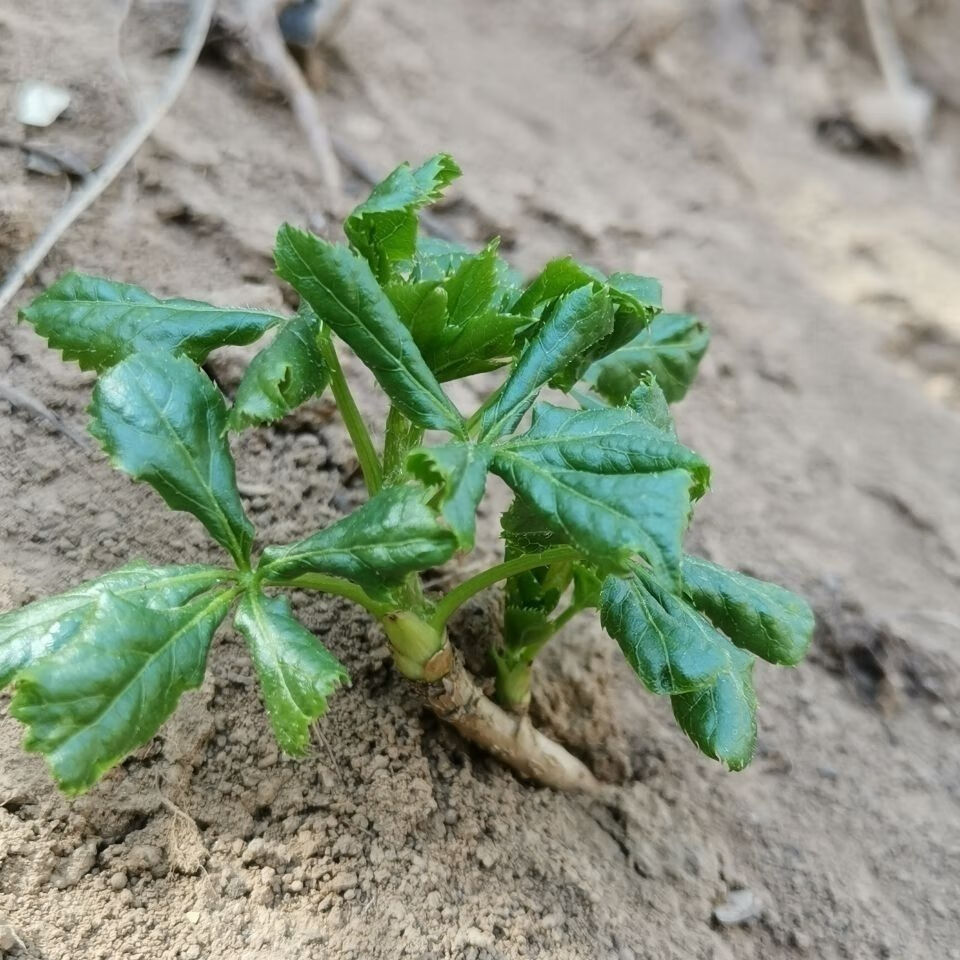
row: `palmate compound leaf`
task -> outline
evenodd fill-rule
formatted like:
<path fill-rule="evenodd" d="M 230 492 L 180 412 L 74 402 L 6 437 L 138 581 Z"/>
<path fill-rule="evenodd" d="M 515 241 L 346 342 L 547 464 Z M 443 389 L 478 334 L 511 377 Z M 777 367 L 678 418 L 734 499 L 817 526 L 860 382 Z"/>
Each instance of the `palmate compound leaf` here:
<path fill-rule="evenodd" d="M 462 436 L 464 431 L 463 421 L 421 355 L 410 332 L 404 325 L 365 261 L 344 246 L 331 244 L 309 233 L 284 225 L 278 233 L 275 254 L 278 275 L 292 284 L 321 320 L 348 344 L 374 375 L 395 406 L 411 421 L 426 429 L 438 429 Z"/>
<path fill-rule="evenodd" d="M 738 646 L 772 663 L 795 666 L 804 656 L 811 642 L 814 626 L 813 612 L 806 600 L 782 587 L 719 566 L 701 558 L 685 556 L 682 563 L 683 592 L 687 599 Z"/>
<path fill-rule="evenodd" d="M 207 592 L 181 606 L 158 608 L 105 591 L 98 598 L 95 610 L 68 644 L 19 673 L 10 713 L 28 728 L 24 749 L 44 754 L 58 783 L 65 792 L 73 794 L 90 788 L 105 772 L 133 750 L 149 741 L 175 708 L 181 694 L 202 684 L 210 640 L 234 600 L 236 589 Z"/>
<path fill-rule="evenodd" d="M 440 446 L 418 448 L 409 455 L 407 465 L 411 474 L 427 487 L 439 487 L 439 507 L 441 515 L 455 536 L 460 550 L 470 550 L 474 545 L 477 509 L 485 491 L 486 481 L 493 451 L 489 446 L 454 441 Z"/>
<path fill-rule="evenodd" d="M 96 383 L 90 408 L 91 417 L 90 432 L 99 440 L 115 466 L 156 489 L 171 508 L 186 511 L 199 518 L 214 539 L 227 549 L 239 566 L 248 564 L 254 531 L 244 511 L 236 485 L 235 466 L 226 436 L 227 414 L 223 396 L 205 374 L 186 358 L 155 353 L 133 355 L 108 371 Z"/>
<path fill-rule="evenodd" d="M 682 399 L 696 375 L 699 364 L 709 344 L 709 332 L 695 317 L 685 314 L 660 314 L 629 343 L 594 363 L 587 371 L 584 378 L 599 393 L 615 404 L 624 402 L 636 387 L 641 374 L 648 372 L 654 374 L 668 401 L 675 402 Z"/>
<path fill-rule="evenodd" d="M 689 519 L 692 500 L 704 493 L 709 481 L 709 468 L 700 457 L 626 407 L 578 411 L 539 403 L 530 431 L 497 444 L 491 467 L 564 541 L 578 548 L 591 562 L 608 566 L 639 552 L 667 582 L 679 582 L 682 537 Z"/>
<path fill-rule="evenodd" d="M 322 393 L 330 377 L 317 341 L 321 333 L 320 321 L 309 307 L 304 305 L 298 315 L 285 322 L 272 342 L 261 350 L 251 361 L 237 389 L 229 416 L 230 429 L 241 430 L 248 426 L 266 424 L 279 420 L 313 396 Z"/>
<path fill-rule="evenodd" d="M 199 363 L 215 348 L 226 344 L 241 345 L 252 343 L 284 318 L 266 311 L 216 307 L 202 302 L 176 298 L 160 300 L 137 286 L 77 273 L 67 273 L 20 313 L 52 347 L 61 351 L 64 359 L 77 361 L 82 369 L 103 371 L 136 352 L 159 351 L 184 355 Z"/>
<path fill-rule="evenodd" d="M 424 490 L 409 486 L 396 486 L 384 489 L 352 513 L 313 536 L 289 545 L 267 547 L 263 553 L 260 569 L 268 580 L 289 581 L 308 573 L 325 574 L 344 578 L 358 584 L 374 597 L 384 597 L 409 574 L 447 562 L 456 548 L 457 542 L 452 531 L 441 525 L 438 514 L 424 503 Z"/>
<path fill-rule="evenodd" d="M 96 611 L 99 599 L 106 593 L 155 609 L 179 606 L 223 579 L 225 571 L 218 568 L 199 565 L 153 567 L 136 561 L 58 595 L 42 599 L 16 610 L 0 615 L 0 688 L 4 687 L 25 667 L 59 650 L 87 629 Z"/>
<path fill-rule="evenodd" d="M 535 399 L 539 389 L 564 369 L 595 342 L 609 334 L 613 326 L 613 308 L 607 290 L 588 284 L 572 291 L 560 299 L 552 313 L 537 329 L 536 334 L 525 347 L 513 371 L 484 411 L 481 422 L 481 438 L 492 441 L 514 430 Z"/>
<path fill-rule="evenodd" d="M 395 264 L 410 261 L 414 256 L 417 243 L 418 222 L 417 211 L 422 207 L 439 199 L 444 189 L 462 173 L 450 155 L 441 153 L 430 158 L 417 168 L 413 168 L 407 163 L 401 164 L 386 178 L 374 187 L 368 199 L 355 208 L 344 223 L 344 230 L 353 247 L 366 259 L 378 280 L 384 284 L 390 279 Z"/>
<path fill-rule="evenodd" d="M 726 764 L 732 771 L 744 768 L 752 758 L 756 737 L 756 702 L 752 684 L 753 656 L 741 650 L 682 599 L 670 593 L 637 566 L 627 575 L 611 575 L 605 580 L 601 597 L 601 620 L 608 633 L 616 639 L 626 657 L 648 689 L 657 694 L 670 695 L 675 717 L 681 728 L 705 754 Z"/>
<path fill-rule="evenodd" d="M 398 281 L 388 285 L 385 289 L 401 320 L 410 332 L 426 362 L 439 381 L 443 382 L 497 369 L 512 359 L 517 332 L 533 322 L 533 318 L 517 316 L 501 312 L 501 303 L 504 298 L 502 275 L 503 262 L 497 255 L 497 241 L 478 254 L 464 256 L 448 277 L 414 282 Z"/>
<path fill-rule="evenodd" d="M 247 642 L 258 676 L 263 697 L 277 741 L 286 753 L 301 756 L 309 744 L 309 725 L 326 712 L 328 697 L 342 684 L 350 682 L 346 668 L 293 616 L 287 598 L 269 598 L 257 591 L 248 591 L 243 596 L 235 616 L 235 626 Z"/>

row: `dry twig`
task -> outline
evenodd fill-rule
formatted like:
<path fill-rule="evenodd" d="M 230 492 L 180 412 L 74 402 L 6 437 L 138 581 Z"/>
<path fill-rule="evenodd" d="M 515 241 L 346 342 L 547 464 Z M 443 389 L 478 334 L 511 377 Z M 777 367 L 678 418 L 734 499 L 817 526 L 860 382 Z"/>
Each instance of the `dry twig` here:
<path fill-rule="evenodd" d="M 39 400 L 0 379 L 0 399 L 6 400 L 13 406 L 27 411 L 48 422 L 77 446 L 86 452 L 90 452 L 90 446 L 84 435 L 76 431 L 66 423 L 54 412 Z"/>
<path fill-rule="evenodd" d="M 246 10 L 247 39 L 252 53 L 269 71 L 287 98 L 299 125 L 318 164 L 325 188 L 328 192 L 328 205 L 335 209 L 342 195 L 342 178 L 339 165 L 327 126 L 323 118 L 319 103 L 295 60 L 287 50 L 276 16 L 277 0 L 248 0 Z"/>
<path fill-rule="evenodd" d="M 193 0 L 191 16 L 184 35 L 184 43 L 171 69 L 167 82 L 150 109 L 115 147 L 98 170 L 64 205 L 7 278 L 0 290 L 0 314 L 7 307 L 31 274 L 36 270 L 53 247 L 74 222 L 104 191 L 130 161 L 178 97 L 192 71 L 207 36 L 216 0 Z"/>
<path fill-rule="evenodd" d="M 898 38 L 889 6 L 888 0 L 861 0 L 872 46 L 890 95 L 900 111 L 902 121 L 910 138 L 914 153 L 922 168 L 926 163 L 923 124 L 918 119 L 910 98 L 916 88 L 911 78 L 909 67 Z"/>

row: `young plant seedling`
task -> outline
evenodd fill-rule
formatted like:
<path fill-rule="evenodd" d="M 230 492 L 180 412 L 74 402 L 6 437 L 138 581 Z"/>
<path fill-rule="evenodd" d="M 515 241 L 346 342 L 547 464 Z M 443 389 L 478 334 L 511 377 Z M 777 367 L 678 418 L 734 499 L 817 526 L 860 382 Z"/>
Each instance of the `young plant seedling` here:
<path fill-rule="evenodd" d="M 751 761 L 755 738 L 754 659 L 795 665 L 805 654 L 812 632 L 812 615 L 805 601 L 785 590 L 683 553 L 683 539 L 694 504 L 709 488 L 709 467 L 678 440 L 667 404 L 682 397 L 708 344 L 707 332 L 693 317 L 662 313 L 658 281 L 625 273 L 603 274 L 567 258 L 552 261 L 527 285 L 500 257 L 496 240 L 479 252 L 418 235 L 418 213 L 461 173 L 454 160 L 441 153 L 416 168 L 401 164 L 345 221 L 346 245 L 285 225 L 276 241 L 276 271 L 302 298 L 295 317 L 152 296 L 138 287 L 71 272 L 30 304 L 21 314 L 63 357 L 99 374 L 90 408 L 90 430 L 117 468 L 152 486 L 172 509 L 192 513 L 231 559 L 223 566 L 128 564 L 61 594 L 0 616 L 0 685 L 15 684 L 11 713 L 26 726 L 25 749 L 44 754 L 61 789 L 79 793 L 157 732 L 185 691 L 201 684 L 212 636 L 228 614 L 249 648 L 273 731 L 285 752 L 302 755 L 331 694 L 348 679 L 344 668 L 294 616 L 283 590 L 316 590 L 360 603 L 383 627 L 396 667 L 438 715 L 525 776 L 559 788 L 590 789 L 595 783 L 585 765 L 533 728 L 527 717 L 533 660 L 560 628 L 579 612 L 598 608 L 601 622 L 649 691 L 670 698 L 677 723 L 703 752 L 737 771 Z M 255 555 L 255 533 L 237 489 L 228 433 L 278 420 L 329 386 L 353 443 L 370 498 L 351 514 L 292 543 L 268 545 Z M 501 519 L 506 558 L 439 596 L 427 594 L 419 575 L 474 547 L 476 517 L 489 472 L 504 480 L 516 497 Z M 503 632 L 491 649 L 494 700 L 468 672 L 446 629 L 452 615 L 475 593 L 505 580 Z M 382 451 L 376 450 L 337 359 L 341 340 L 369 368 L 390 401 Z M 270 329 L 276 334 L 251 362 L 230 404 L 199 366 L 215 347 L 255 342 Z M 475 410 L 459 411 L 442 384 L 504 367 L 507 375 Z M 567 405 L 536 401 L 547 385 L 568 395 Z M 424 445 L 427 430 L 446 435 L 442 443 Z"/>

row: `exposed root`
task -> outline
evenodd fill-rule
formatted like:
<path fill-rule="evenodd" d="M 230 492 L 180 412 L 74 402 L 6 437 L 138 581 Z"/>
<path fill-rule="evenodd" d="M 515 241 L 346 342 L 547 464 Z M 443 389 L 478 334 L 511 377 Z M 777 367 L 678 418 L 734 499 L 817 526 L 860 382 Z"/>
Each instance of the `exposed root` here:
<path fill-rule="evenodd" d="M 465 668 L 459 653 L 454 649 L 450 671 L 440 682 L 420 686 L 424 700 L 438 717 L 452 724 L 462 736 L 479 746 L 526 778 L 559 790 L 595 793 L 601 786 L 586 766 L 561 746 L 535 729 L 528 717 L 509 714 L 485 696 L 470 673 Z"/>

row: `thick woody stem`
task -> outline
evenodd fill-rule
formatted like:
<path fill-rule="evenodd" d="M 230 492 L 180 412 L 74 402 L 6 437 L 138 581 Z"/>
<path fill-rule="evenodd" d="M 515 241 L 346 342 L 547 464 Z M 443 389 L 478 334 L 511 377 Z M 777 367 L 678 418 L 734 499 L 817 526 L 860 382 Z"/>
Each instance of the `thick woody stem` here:
<path fill-rule="evenodd" d="M 558 790 L 593 793 L 599 789 L 599 784 L 586 766 L 561 746 L 535 729 L 527 716 L 507 713 L 485 696 L 470 673 L 466 669 L 458 652 L 447 646 L 451 653 L 450 669 L 443 678 L 433 684 L 418 684 L 418 689 L 425 702 L 438 717 L 452 724 L 462 736 L 493 755 L 524 777 Z"/>

